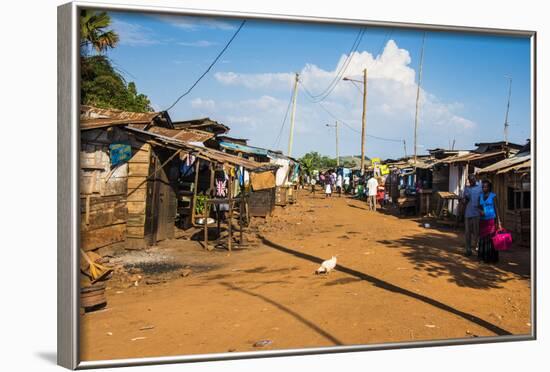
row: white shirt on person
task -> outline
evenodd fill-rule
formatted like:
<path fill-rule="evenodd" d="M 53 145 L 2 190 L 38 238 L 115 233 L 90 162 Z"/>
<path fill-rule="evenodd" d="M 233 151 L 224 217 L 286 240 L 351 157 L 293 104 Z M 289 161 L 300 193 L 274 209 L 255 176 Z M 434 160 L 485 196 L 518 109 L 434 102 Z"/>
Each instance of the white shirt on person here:
<path fill-rule="evenodd" d="M 372 177 L 367 181 L 368 195 L 371 196 L 376 196 L 377 193 L 378 183 L 377 179 L 373 177 Z"/>

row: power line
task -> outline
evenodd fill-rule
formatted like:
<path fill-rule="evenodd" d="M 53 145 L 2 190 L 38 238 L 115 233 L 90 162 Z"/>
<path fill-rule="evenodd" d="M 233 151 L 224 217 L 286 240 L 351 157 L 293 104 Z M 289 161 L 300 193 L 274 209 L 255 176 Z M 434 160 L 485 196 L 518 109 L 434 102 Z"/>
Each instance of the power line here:
<path fill-rule="evenodd" d="M 361 133 L 360 131 L 354 128 L 349 124 L 341 119 L 337 117 L 325 107 L 322 103 L 323 102 L 316 102 L 312 100 L 311 99 L 311 94 L 308 89 L 304 86 L 302 82 L 300 81 L 301 86 L 309 97 L 310 97 L 310 101 L 313 103 L 318 103 L 321 108 L 329 115 L 334 119 L 340 122 L 349 129 L 357 133 Z M 379 140 L 391 142 L 395 142 L 402 143 L 403 141 L 402 139 L 398 139 L 388 138 L 378 136 L 367 134 L 366 135 L 367 137 Z"/>
<path fill-rule="evenodd" d="M 277 137 L 275 143 L 273 147 L 276 148 L 278 147 L 281 138 L 288 114 L 289 113 L 292 102 L 293 93 L 291 93 L 289 100 L 283 120 Z"/>
<path fill-rule="evenodd" d="M 376 54 L 372 54 L 372 57 L 375 58 L 378 56 L 380 56 L 382 51 L 386 44 L 388 42 L 392 35 L 394 30 L 390 29 L 386 34 L 380 45 Z M 357 85 L 355 81 L 351 79 L 347 80 L 350 81 L 358 90 L 362 95 L 363 93 L 361 89 L 358 85 Z"/>
<path fill-rule="evenodd" d="M 327 98 L 341 81 L 358 49 L 363 37 L 366 32 L 366 29 L 361 29 L 345 61 L 341 64 L 340 68 L 336 72 L 336 74 L 334 78 L 329 84 L 325 90 L 321 93 L 316 95 L 310 92 L 310 95 L 314 101 L 314 103 L 320 102 Z"/>
<path fill-rule="evenodd" d="M 315 98 L 319 97 L 325 94 L 334 83 L 338 80 L 339 80 L 338 77 L 346 64 L 351 57 L 353 52 L 357 49 L 358 45 L 358 41 L 361 36 L 364 32 L 364 28 L 360 28 L 358 33 L 348 53 L 345 60 L 336 72 L 335 77 L 329 84 L 321 93 L 312 96 Z"/>
<path fill-rule="evenodd" d="M 247 20 L 243 20 L 240 25 L 236 31 L 224 47 L 209 66 L 204 72 L 191 86 L 188 90 L 177 98 L 175 102 L 164 111 L 167 111 L 174 107 L 182 98 L 190 93 L 194 88 L 208 73 L 213 67 L 225 52 L 239 33 L 245 24 Z"/>
<path fill-rule="evenodd" d="M 382 50 L 391 37 L 393 33 L 393 31 L 395 30 L 391 29 L 390 30 L 386 35 L 386 36 L 383 41 L 380 47 L 376 56 L 379 56 L 381 54 Z"/>

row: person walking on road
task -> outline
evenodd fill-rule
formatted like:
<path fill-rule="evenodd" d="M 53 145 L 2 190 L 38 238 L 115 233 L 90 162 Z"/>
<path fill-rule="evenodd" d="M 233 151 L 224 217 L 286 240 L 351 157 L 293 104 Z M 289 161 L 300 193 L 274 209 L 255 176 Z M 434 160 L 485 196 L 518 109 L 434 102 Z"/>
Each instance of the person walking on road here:
<path fill-rule="evenodd" d="M 315 195 L 316 180 L 315 177 L 312 176 L 310 180 L 311 190 L 311 194 L 314 194 Z"/>
<path fill-rule="evenodd" d="M 327 198 L 331 197 L 332 191 L 332 185 L 330 181 L 331 180 L 327 180 L 325 186 L 325 194 L 326 198 Z"/>
<path fill-rule="evenodd" d="M 371 176 L 371 178 L 367 181 L 368 197 L 368 205 L 370 210 L 372 211 L 376 211 L 377 207 L 376 194 L 377 196 L 378 183 L 377 179 L 373 176 Z"/>
<path fill-rule="evenodd" d="M 464 216 L 465 218 L 465 255 L 469 257 L 472 253 L 472 248 L 477 250 L 477 245 L 479 237 L 480 212 L 479 205 L 480 197 L 482 193 L 482 187 L 477 182 L 476 177 L 473 173 L 468 176 L 468 181 L 469 185 L 465 188 L 463 196 L 463 202 L 465 206 Z"/>
<path fill-rule="evenodd" d="M 341 174 L 338 174 L 336 178 L 336 189 L 338 193 L 338 196 L 341 197 L 342 191 L 343 182 L 343 178 Z"/>

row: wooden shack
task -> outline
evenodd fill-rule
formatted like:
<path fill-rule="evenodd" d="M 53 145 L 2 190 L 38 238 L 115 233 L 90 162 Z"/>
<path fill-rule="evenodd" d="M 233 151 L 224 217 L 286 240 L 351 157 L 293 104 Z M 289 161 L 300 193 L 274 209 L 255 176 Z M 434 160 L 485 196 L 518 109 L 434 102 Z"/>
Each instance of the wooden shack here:
<path fill-rule="evenodd" d="M 215 134 L 194 128 L 175 129 L 167 113 L 132 113 L 115 110 L 106 110 L 83 106 L 81 114 L 81 235 L 82 249 L 92 250 L 118 243 L 124 244 L 124 248 L 141 248 L 175 236 L 176 218 L 188 217 L 188 226 L 195 224 L 195 205 L 200 190 L 211 193 L 213 186 L 214 167 L 228 165 L 258 172 L 268 171 L 273 179 L 276 166 L 262 164 L 201 146 Z M 183 161 L 192 157 L 197 160 L 192 163 L 196 173 L 187 192 L 181 188 L 186 185 L 180 176 L 179 170 Z M 183 206 L 185 200 L 190 202 Z"/>
<path fill-rule="evenodd" d="M 504 227 L 512 232 L 515 241 L 524 246 L 529 246 L 530 242 L 531 222 L 531 159 L 530 150 L 527 146 L 524 150 L 514 156 L 491 165 L 478 171 L 479 177 L 490 180 L 493 185 L 493 191 L 497 195 L 498 209 L 501 215 L 501 219 Z"/>
<path fill-rule="evenodd" d="M 170 229 L 164 229 L 165 225 L 147 218 L 148 197 L 155 195 L 151 192 L 158 182 L 157 178 L 148 178 L 158 156 L 150 145 L 124 129 L 128 126 L 143 128 L 153 125 L 160 127 L 170 126 L 170 119 L 165 113 L 136 113 L 82 106 L 80 126 L 81 130 L 81 171 L 80 184 L 81 206 L 81 243 L 84 250 L 92 250 L 116 243 L 125 242 L 125 246 L 133 248 L 143 247 L 151 242 L 157 232 L 155 226 L 160 231 L 161 239 L 171 237 Z M 117 147 L 128 150 L 127 157 L 118 163 L 113 158 Z M 163 205 L 156 209 L 164 211 L 169 207 Z M 160 178 L 166 175 L 160 174 Z"/>

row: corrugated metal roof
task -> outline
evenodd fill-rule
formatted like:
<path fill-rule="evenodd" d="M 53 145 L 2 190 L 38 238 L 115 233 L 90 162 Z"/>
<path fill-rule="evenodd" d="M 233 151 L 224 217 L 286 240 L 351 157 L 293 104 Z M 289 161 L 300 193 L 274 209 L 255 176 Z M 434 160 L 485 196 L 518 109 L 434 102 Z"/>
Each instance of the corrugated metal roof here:
<path fill-rule="evenodd" d="M 213 133 L 218 134 L 224 134 L 228 132 L 230 128 L 223 124 L 213 120 L 209 118 L 202 118 L 198 119 L 189 120 L 181 121 L 176 121 L 172 122 L 174 127 L 180 129 L 195 129 L 206 130 L 210 129 Z"/>
<path fill-rule="evenodd" d="M 525 167 L 526 168 L 530 167 L 531 161 L 530 163 L 531 157 L 530 153 L 522 153 L 524 154 L 519 154 L 510 158 L 505 159 L 481 169 L 478 173 L 489 173 L 494 172 L 501 173 L 505 173 L 511 170 L 515 170 L 515 168 L 519 167 L 518 169 Z M 530 165 L 524 166 L 525 163 L 529 163 Z"/>
<path fill-rule="evenodd" d="M 161 135 L 177 139 L 187 142 L 204 142 L 213 137 L 215 135 L 212 133 L 198 130 L 190 129 L 171 129 L 155 126 L 153 126 L 147 130 L 153 133 L 161 134 Z"/>
<path fill-rule="evenodd" d="M 128 131 L 152 138 L 154 140 L 159 143 L 168 145 L 185 150 L 196 156 L 203 158 L 210 161 L 214 161 L 220 163 L 228 163 L 233 165 L 242 166 L 249 171 L 258 172 L 277 169 L 280 166 L 269 163 L 261 163 L 241 157 L 233 155 L 209 148 L 199 146 L 171 137 L 166 136 L 161 134 L 130 127 L 123 127 Z"/>
<path fill-rule="evenodd" d="M 413 161 L 409 163 L 411 166 L 422 169 L 429 169 L 440 162 L 440 160 L 436 159 L 424 159 L 422 160 L 417 160 L 415 163 L 413 159 Z"/>
<path fill-rule="evenodd" d="M 449 164 L 456 163 L 466 163 L 483 160 L 486 160 L 494 157 L 505 156 L 505 151 L 493 151 L 495 152 L 483 153 L 471 153 L 449 157 L 441 160 L 440 162 Z"/>
<path fill-rule="evenodd" d="M 496 173 L 499 174 L 506 173 L 512 171 L 516 172 L 520 172 L 529 170 L 530 172 L 531 164 L 531 160 L 528 160 L 528 161 L 506 168 L 500 170 Z"/>
<path fill-rule="evenodd" d="M 151 123 L 154 119 L 163 114 L 159 112 L 148 112 L 144 113 L 130 112 L 113 109 L 105 109 L 82 105 L 80 112 L 80 128 L 83 130 L 100 128 L 117 125 L 138 124 L 146 124 Z"/>
<path fill-rule="evenodd" d="M 261 148 L 245 145 L 237 144 L 239 143 L 221 141 L 219 144 L 222 148 L 225 148 L 230 150 L 243 152 L 253 154 L 259 155 L 268 156 L 269 150 Z"/>

